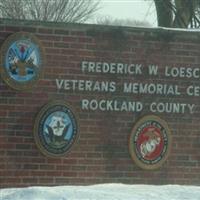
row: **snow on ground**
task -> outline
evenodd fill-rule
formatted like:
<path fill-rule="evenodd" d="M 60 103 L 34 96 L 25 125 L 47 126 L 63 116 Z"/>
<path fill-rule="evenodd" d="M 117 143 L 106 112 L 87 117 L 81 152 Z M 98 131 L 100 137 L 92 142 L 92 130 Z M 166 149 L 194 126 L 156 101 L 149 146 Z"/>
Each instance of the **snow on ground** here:
<path fill-rule="evenodd" d="M 70 186 L 48 187 L 34 187 L 22 188 L 0 189 L 0 200 L 200 200 L 200 187 L 196 186 L 191 186 L 169 185 L 162 186 L 146 185 L 135 185 L 113 184 L 100 184 L 102 185 L 82 186 Z"/>

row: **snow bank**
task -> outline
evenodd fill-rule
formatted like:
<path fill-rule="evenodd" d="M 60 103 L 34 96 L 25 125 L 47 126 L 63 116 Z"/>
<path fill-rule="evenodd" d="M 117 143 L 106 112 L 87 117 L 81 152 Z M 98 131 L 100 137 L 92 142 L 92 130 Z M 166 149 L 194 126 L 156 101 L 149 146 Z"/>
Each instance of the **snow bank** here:
<path fill-rule="evenodd" d="M 0 189 L 0 200 L 200 200 L 200 187 L 194 186 L 167 185 L 165 186 L 141 185 L 134 185 L 112 184 L 101 184 L 103 185 L 83 186 L 70 186 L 48 187 L 34 187 L 24 188 Z"/>

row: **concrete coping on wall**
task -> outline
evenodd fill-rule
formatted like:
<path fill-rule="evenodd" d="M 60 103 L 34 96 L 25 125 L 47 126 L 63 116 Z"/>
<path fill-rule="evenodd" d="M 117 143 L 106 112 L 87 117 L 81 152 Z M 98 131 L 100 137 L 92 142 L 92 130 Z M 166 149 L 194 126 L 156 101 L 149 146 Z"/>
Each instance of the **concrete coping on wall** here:
<path fill-rule="evenodd" d="M 86 31 L 90 31 L 98 33 L 103 33 L 111 31 L 113 33 L 118 31 L 130 34 L 137 33 L 139 32 L 142 35 L 148 34 L 148 35 L 153 37 L 155 33 L 156 37 L 157 36 L 159 35 L 162 39 L 164 35 L 164 38 L 168 41 L 172 39 L 172 35 L 176 37 L 181 38 L 187 39 L 188 38 L 191 40 L 200 40 L 200 29 L 184 29 L 176 28 L 154 27 L 135 27 L 121 26 L 103 25 L 95 24 L 75 23 L 53 22 L 38 21 L 28 20 L 20 20 L 4 18 L 0 19 L 0 27 L 6 27 L 10 26 L 15 27 L 25 27 L 29 28 L 34 27 L 34 28 L 55 29 L 69 30 Z"/>

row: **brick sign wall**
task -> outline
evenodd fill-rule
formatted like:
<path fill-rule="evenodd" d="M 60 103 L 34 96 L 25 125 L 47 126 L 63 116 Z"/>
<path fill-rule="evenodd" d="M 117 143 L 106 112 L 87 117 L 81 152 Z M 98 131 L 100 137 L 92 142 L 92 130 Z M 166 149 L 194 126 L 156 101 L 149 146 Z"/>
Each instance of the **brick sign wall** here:
<path fill-rule="evenodd" d="M 33 34 L 41 44 L 43 50 L 42 61 L 42 75 L 34 86 L 26 90 L 13 89 L 7 82 L 3 74 L 4 56 L 1 50 L 0 108 L 0 187 L 8 187 L 38 185 L 91 184 L 112 182 L 134 184 L 200 184 L 200 122 L 199 106 L 200 86 L 200 48 L 198 32 L 176 31 L 171 30 L 97 26 L 89 25 L 41 23 L 33 22 L 0 20 L 0 47 L 2 48 L 9 36 L 18 32 L 24 32 Z M 38 114 L 45 105 L 55 101 L 64 101 L 72 110 L 77 123 L 77 138 L 65 155 L 54 157 L 44 153 L 34 138 L 34 128 Z M 171 140 L 167 157 L 161 165 L 154 169 L 146 169 L 139 164 L 130 153 L 130 143 L 129 139 L 134 132 L 136 124 L 146 116 L 158 117 L 167 124 Z"/>

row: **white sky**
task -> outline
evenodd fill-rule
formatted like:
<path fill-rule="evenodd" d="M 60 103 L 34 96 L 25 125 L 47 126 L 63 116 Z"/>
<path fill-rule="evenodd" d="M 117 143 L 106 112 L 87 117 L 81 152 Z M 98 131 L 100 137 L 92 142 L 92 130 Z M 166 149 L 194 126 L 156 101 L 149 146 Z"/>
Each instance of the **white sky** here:
<path fill-rule="evenodd" d="M 141 21 L 145 21 L 149 22 L 152 26 L 157 26 L 156 17 L 155 7 L 153 1 L 154 0 L 99 0 L 101 1 L 100 5 L 101 7 L 97 13 L 100 16 L 109 16 L 113 18 L 124 19 L 132 19 Z"/>

